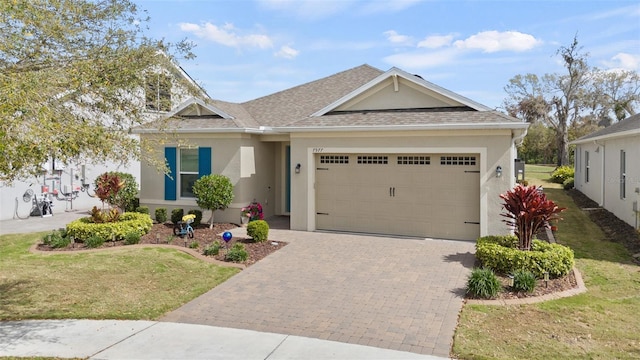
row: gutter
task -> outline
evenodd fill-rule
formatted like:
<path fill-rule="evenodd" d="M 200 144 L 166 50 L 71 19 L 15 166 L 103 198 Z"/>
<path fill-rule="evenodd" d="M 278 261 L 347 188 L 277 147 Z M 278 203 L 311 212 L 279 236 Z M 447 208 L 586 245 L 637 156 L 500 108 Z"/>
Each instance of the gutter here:
<path fill-rule="evenodd" d="M 346 132 L 369 131 L 400 131 L 423 130 L 475 130 L 498 129 L 525 129 L 525 134 L 529 124 L 523 123 L 510 123 L 472 123 L 450 124 L 405 125 L 377 126 L 328 126 L 298 127 L 276 127 L 271 129 L 277 133 L 289 133 L 312 132 Z"/>

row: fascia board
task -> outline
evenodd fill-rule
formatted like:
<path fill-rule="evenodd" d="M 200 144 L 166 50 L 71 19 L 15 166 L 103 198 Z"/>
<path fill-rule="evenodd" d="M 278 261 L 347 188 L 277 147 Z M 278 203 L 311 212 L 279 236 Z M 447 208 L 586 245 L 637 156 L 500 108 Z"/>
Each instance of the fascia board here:
<path fill-rule="evenodd" d="M 426 125 L 402 125 L 380 126 L 340 126 L 296 127 L 273 127 L 272 130 L 279 133 L 318 132 L 343 132 L 366 131 L 399 131 L 422 130 L 473 130 L 518 129 L 527 129 L 529 124 L 523 123 L 501 123 L 485 124 L 469 123 L 467 124 L 448 124 Z"/>
<path fill-rule="evenodd" d="M 582 144 L 600 140 L 607 140 L 625 137 L 629 137 L 635 135 L 640 135 L 640 128 L 631 130 L 620 132 L 603 135 L 594 137 L 591 137 L 583 139 L 579 139 L 569 142 L 570 145 L 575 144 Z"/>

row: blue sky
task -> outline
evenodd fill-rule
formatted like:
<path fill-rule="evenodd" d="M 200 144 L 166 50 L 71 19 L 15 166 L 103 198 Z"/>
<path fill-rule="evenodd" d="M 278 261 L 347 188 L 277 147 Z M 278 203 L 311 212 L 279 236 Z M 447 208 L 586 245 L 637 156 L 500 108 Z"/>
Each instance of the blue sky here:
<path fill-rule="evenodd" d="M 146 10 L 151 19 L 147 35 L 173 42 L 186 38 L 194 42 L 197 59 L 180 61 L 180 65 L 216 99 L 234 102 L 250 100 L 330 75 L 365 63 L 385 71 L 395 66 L 493 108 L 499 108 L 506 95 L 503 89 L 511 78 L 519 74 L 561 73 L 563 69 L 556 52 L 559 47 L 569 45 L 576 34 L 584 51 L 590 53 L 589 64 L 604 69 L 624 69 L 640 71 L 640 3 L 636 1 L 519 1 L 323 0 L 307 1 L 285 0 L 233 0 L 221 1 L 193 0 L 134 0 L 140 10 Z"/>

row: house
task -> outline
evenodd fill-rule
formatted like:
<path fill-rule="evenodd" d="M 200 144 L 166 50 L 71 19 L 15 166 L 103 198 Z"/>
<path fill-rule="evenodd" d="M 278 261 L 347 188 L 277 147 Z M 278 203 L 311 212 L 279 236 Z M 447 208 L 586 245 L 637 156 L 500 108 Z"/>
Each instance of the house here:
<path fill-rule="evenodd" d="M 36 177 L 15 181 L 11 184 L 0 183 L 0 220 L 6 220 L 19 218 L 26 219 L 31 216 L 34 199 L 50 202 L 53 206 L 53 215 L 65 211 L 85 211 L 95 206 L 101 207 L 101 201 L 95 196 L 93 183 L 100 174 L 110 171 L 116 171 L 132 174 L 139 184 L 140 180 L 140 161 L 132 161 L 128 163 L 108 162 L 95 163 L 89 158 L 75 163 L 65 164 L 50 158 L 42 167 L 42 174 Z M 185 84 L 194 86 L 200 99 L 209 99 L 209 95 L 195 83 L 195 82 L 178 64 L 173 63 L 163 71 L 151 71 L 147 78 L 148 82 L 145 89 L 141 91 L 139 100 L 140 108 L 144 107 L 144 121 L 151 121 L 163 118 L 189 97 Z M 103 116 L 106 114 L 97 114 L 87 113 L 87 116 Z"/>
<path fill-rule="evenodd" d="M 500 194 L 515 186 L 514 161 L 517 157 L 516 146 L 526 134 L 527 124 L 454 93 L 398 68 L 382 71 L 368 65 L 362 65 L 333 75 L 241 104 L 191 99 L 176 109 L 168 126 L 183 143 L 159 144 L 157 151 L 165 156 L 172 175 L 166 176 L 149 167 L 142 165 L 140 202 L 153 210 L 158 207 L 187 209 L 197 208 L 191 189 L 192 182 L 204 174 L 215 173 L 228 176 L 234 185 L 235 197 L 230 207 L 215 214 L 215 221 L 240 223 L 240 208 L 254 201 L 262 204 L 266 216 L 290 215 L 290 229 L 306 231 L 325 230 L 453 239 L 474 240 L 480 236 L 510 232 L 502 221 Z M 152 124 L 137 131 L 141 137 L 153 136 L 160 130 Z"/>
<path fill-rule="evenodd" d="M 575 171 L 574 184 L 575 188 L 636 229 L 640 228 L 639 208 L 640 196 L 640 145 L 640 114 L 636 114 L 614 124 L 572 142 L 576 146 L 575 153 Z"/>

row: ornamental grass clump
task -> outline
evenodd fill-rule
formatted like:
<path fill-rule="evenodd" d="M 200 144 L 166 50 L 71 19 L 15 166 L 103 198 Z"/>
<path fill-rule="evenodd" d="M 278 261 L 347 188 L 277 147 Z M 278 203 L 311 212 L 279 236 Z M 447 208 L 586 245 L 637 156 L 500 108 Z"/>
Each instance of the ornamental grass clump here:
<path fill-rule="evenodd" d="M 487 268 L 474 268 L 467 281 L 467 294 L 468 294 L 475 298 L 490 299 L 496 298 L 501 289 L 501 283 L 493 271 Z"/>
<path fill-rule="evenodd" d="M 530 250 L 533 237 L 540 229 L 546 226 L 550 226 L 550 222 L 561 220 L 561 218 L 558 214 L 567 208 L 561 208 L 552 201 L 547 199 L 546 195 L 537 186 L 525 186 L 519 184 L 499 197 L 504 200 L 503 207 L 505 211 L 499 215 L 507 218 L 504 222 L 514 228 L 514 232 L 519 240 L 518 248 L 522 250 Z"/>
<path fill-rule="evenodd" d="M 513 289 L 516 291 L 531 293 L 535 290 L 536 282 L 536 278 L 532 271 L 526 270 L 516 270 L 513 275 Z"/>

